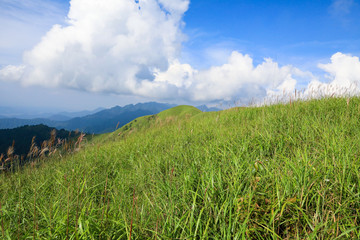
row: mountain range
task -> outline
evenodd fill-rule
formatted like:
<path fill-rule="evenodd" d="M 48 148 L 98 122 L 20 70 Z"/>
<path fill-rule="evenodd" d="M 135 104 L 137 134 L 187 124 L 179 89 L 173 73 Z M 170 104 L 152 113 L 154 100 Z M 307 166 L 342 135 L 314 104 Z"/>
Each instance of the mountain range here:
<path fill-rule="evenodd" d="M 177 105 L 149 102 L 147 103 L 140 103 L 133 105 L 134 104 L 127 105 L 123 107 L 117 106 L 109 109 L 105 109 L 85 116 L 72 118 L 68 118 L 72 116 L 62 113 L 46 118 L 23 119 L 15 118 L 6 118 L 0 119 L 0 129 L 10 129 L 27 125 L 35 125 L 42 124 L 59 129 L 74 130 L 78 130 L 83 132 L 99 134 L 113 131 L 118 127 L 120 127 L 137 118 L 142 116 L 156 114 Z"/>
<path fill-rule="evenodd" d="M 0 119 L 4 118 L 31 119 L 42 118 L 54 120 L 59 121 L 63 121 L 68 120 L 72 118 L 78 117 L 82 117 L 88 115 L 104 110 L 106 108 L 99 108 L 92 110 L 86 110 L 74 112 L 70 112 L 62 111 L 61 112 L 47 109 L 48 110 L 40 110 L 36 108 L 16 107 L 8 107 L 0 106 Z"/>
<path fill-rule="evenodd" d="M 74 113 L 62 112 L 50 115 L 48 113 L 47 117 L 37 118 L 33 118 L 27 119 L 32 115 L 21 115 L 26 118 L 7 117 L 9 115 L 0 115 L 0 129 L 11 129 L 27 125 L 36 125 L 43 124 L 47 126 L 59 129 L 65 129 L 70 131 L 75 130 L 92 134 L 99 134 L 113 131 L 122 126 L 139 117 L 147 115 L 152 115 L 173 107 L 177 105 L 152 102 L 146 103 L 130 104 L 123 107 L 118 106 L 108 109 L 101 108 L 91 111 L 83 111 Z M 219 111 L 220 109 L 212 107 L 208 108 L 205 104 L 197 107 L 200 110 L 204 112 L 215 111 Z"/>

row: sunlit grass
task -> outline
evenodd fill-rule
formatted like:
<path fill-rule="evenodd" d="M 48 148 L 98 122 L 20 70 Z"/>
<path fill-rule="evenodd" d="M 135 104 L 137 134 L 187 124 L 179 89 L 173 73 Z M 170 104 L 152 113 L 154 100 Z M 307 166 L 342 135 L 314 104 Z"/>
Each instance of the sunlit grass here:
<path fill-rule="evenodd" d="M 62 157 L 56 154 L 43 163 L 12 173 L 0 174 L 1 236 L 5 239 L 130 239 L 172 239 L 360 239 L 360 170 L 360 98 L 330 98 L 303 102 L 296 101 L 286 105 L 274 105 L 256 108 L 236 108 L 220 112 L 199 113 L 189 108 L 159 117 L 144 117 L 112 134 L 97 137 L 75 154 Z"/>

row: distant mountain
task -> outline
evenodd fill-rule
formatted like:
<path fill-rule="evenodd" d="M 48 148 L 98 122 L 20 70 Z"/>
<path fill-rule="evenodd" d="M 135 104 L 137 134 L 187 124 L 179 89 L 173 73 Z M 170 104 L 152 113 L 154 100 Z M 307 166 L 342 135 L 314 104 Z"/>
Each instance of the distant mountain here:
<path fill-rule="evenodd" d="M 46 118 L 48 119 L 56 121 L 65 121 L 69 120 L 73 118 L 79 117 L 83 117 L 89 115 L 94 114 L 103 110 L 105 110 L 105 108 L 98 108 L 96 109 L 91 111 L 87 111 L 71 112 L 62 112 L 52 115 Z"/>
<path fill-rule="evenodd" d="M 112 108 L 103 110 L 86 116 L 66 119 L 67 116 L 61 114 L 54 117 L 55 120 L 41 118 L 35 119 L 18 119 L 16 118 L 0 119 L 0 129 L 8 129 L 15 128 L 20 126 L 29 125 L 45 124 L 45 125 L 59 129 L 63 128 L 67 130 L 75 130 L 77 129 L 83 132 L 92 133 L 103 133 L 115 131 L 116 126 L 120 127 L 135 119 L 136 118 L 147 115 L 152 115 L 173 107 L 177 105 L 159 103 L 153 102 L 147 103 L 139 103 L 134 105 L 132 104 L 121 107 L 117 106 Z"/>
<path fill-rule="evenodd" d="M 38 147 L 41 147 L 41 143 L 46 140 L 49 140 L 51 135 L 50 133 L 55 128 L 51 128 L 44 125 L 37 125 L 33 126 L 25 126 L 13 129 L 4 129 L 0 130 L 0 153 L 6 154 L 8 148 L 14 143 L 14 147 L 15 151 L 14 154 L 19 155 L 27 155 L 29 151 L 33 137 L 36 136 L 35 141 Z M 75 136 L 75 132 L 69 133 L 71 132 L 61 129 L 63 130 L 57 130 L 56 135 L 57 138 L 64 139 L 68 138 L 70 133 L 72 137 Z"/>
<path fill-rule="evenodd" d="M 53 121 L 66 121 L 72 119 L 72 117 L 69 117 L 65 115 L 60 114 L 57 114 L 53 115 L 49 117 L 45 118 Z"/>
<path fill-rule="evenodd" d="M 197 108 L 203 112 L 220 111 L 221 111 L 221 109 L 214 107 L 210 107 L 210 108 L 205 105 L 203 105 L 195 107 Z"/>
<path fill-rule="evenodd" d="M 115 131 L 117 126 L 120 127 L 139 117 L 147 115 L 152 115 L 173 107 L 177 105 L 175 105 L 158 103 L 154 102 L 147 103 L 139 103 L 135 105 L 131 104 L 123 107 L 118 106 L 95 113 L 84 117 L 78 118 L 74 118 L 70 120 L 58 125 L 59 126 L 69 130 L 74 130 L 78 129 L 81 131 L 91 133 L 103 133 Z"/>
<path fill-rule="evenodd" d="M 88 111 L 89 110 L 84 111 L 72 112 L 64 112 L 54 113 L 53 111 L 45 112 L 47 111 L 42 112 L 36 109 L 28 109 L 24 107 L 17 107 L 13 108 L 9 107 L 1 107 L 0 105 L 0 118 L 7 118 L 28 119 L 48 119 L 58 121 L 63 121 L 68 120 L 72 118 L 78 117 L 82 117 L 88 115 L 93 114 L 102 110 L 104 110 L 104 108 L 98 108 L 94 110 Z"/>
<path fill-rule="evenodd" d="M 53 115 L 53 113 L 45 113 L 31 108 L 19 107 L 6 107 L 0 106 L 0 112 L 1 118 L 15 118 L 28 119 L 41 118 L 45 118 L 51 115 Z"/>
<path fill-rule="evenodd" d="M 5 119 L 0 119 L 0 129 L 11 129 L 27 125 L 36 125 L 43 124 L 48 126 L 52 126 L 56 125 L 57 122 L 52 120 L 39 118 L 37 119 L 27 119 L 9 118 L 3 118 Z"/>

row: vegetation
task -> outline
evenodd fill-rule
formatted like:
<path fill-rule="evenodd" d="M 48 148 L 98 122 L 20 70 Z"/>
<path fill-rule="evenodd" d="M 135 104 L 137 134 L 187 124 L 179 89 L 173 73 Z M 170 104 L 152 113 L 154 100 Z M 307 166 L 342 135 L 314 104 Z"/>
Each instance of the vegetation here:
<path fill-rule="evenodd" d="M 42 125 L 29 126 L 25 126 L 13 129 L 4 129 L 0 130 L 0 154 L 2 153 L 6 154 L 8 147 L 14 145 L 14 154 L 25 157 L 28 154 L 32 144 L 34 144 L 41 147 L 44 141 L 51 139 L 52 131 L 55 135 L 56 141 L 65 139 L 72 138 L 76 136 L 75 132 L 70 132 L 63 129 L 53 132 L 54 128 L 51 128 L 41 124 Z"/>
<path fill-rule="evenodd" d="M 285 105 L 281 104 L 255 108 L 235 108 L 221 112 L 201 113 L 191 107 L 181 106 L 154 116 L 143 117 L 125 126 L 113 133 L 99 136 L 88 142 L 75 154 L 62 156 L 55 154 L 45 161 L 16 172 L 0 174 L 0 235 L 5 239 L 229 239 L 360 239 L 360 121 L 360 98 L 328 98 L 323 100 L 298 101 Z"/>

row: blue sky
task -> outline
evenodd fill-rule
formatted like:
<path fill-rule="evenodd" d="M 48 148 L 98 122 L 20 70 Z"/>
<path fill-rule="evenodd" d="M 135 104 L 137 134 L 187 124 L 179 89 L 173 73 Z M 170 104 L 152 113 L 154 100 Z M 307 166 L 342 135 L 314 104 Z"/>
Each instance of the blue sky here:
<path fill-rule="evenodd" d="M 0 0 L 0 30 L 3 34 L 0 39 L 0 106 L 33 108 L 51 110 L 79 110 L 149 101 L 195 104 L 209 103 L 213 104 L 240 99 L 244 101 L 255 98 L 260 99 L 284 89 L 291 91 L 300 88 L 308 88 L 310 83 L 318 83 L 327 88 L 332 84 L 344 85 L 360 80 L 353 75 L 358 72 L 360 48 L 360 4 L 358 0 L 300 1 L 178 0 L 146 0 L 135 3 L 130 0 L 122 5 L 114 0 L 105 1 L 95 0 L 72 0 L 71 9 L 69 1 L 59 0 Z"/>
<path fill-rule="evenodd" d="M 306 61 L 317 61 L 329 57 L 336 52 L 342 52 L 359 54 L 360 32 L 360 4 L 356 1 L 317 1 L 262 1 L 210 0 L 208 1 L 191 1 L 189 10 L 185 15 L 184 19 L 186 23 L 186 33 L 193 38 L 186 44 L 189 50 L 219 45 L 225 48 L 234 49 L 247 53 L 260 60 L 265 57 L 275 58 L 283 64 L 306 64 Z"/>

